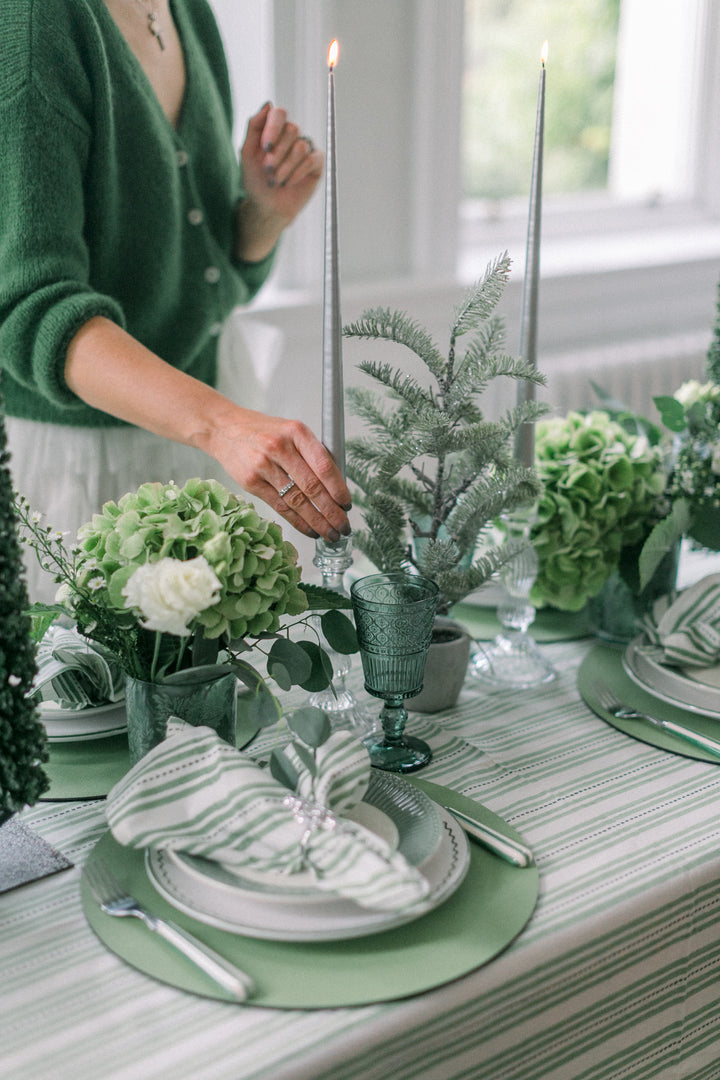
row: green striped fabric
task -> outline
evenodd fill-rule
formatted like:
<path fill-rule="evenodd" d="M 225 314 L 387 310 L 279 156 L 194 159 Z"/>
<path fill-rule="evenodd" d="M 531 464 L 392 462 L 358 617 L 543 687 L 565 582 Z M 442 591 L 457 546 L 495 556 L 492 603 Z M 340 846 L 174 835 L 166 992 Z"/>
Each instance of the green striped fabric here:
<path fill-rule="evenodd" d="M 664 662 L 672 666 L 710 666 L 720 663 L 720 574 L 712 574 L 679 593 L 676 597 L 672 595 L 660 597 L 654 604 L 651 612 L 644 622 L 648 638 L 663 649 Z"/>
<path fill-rule="evenodd" d="M 125 691 L 125 676 L 113 659 L 99 646 L 91 643 L 73 628 L 53 626 L 44 635 L 38 647 L 37 656 L 38 673 L 34 681 L 33 697 L 38 701 L 52 701 L 68 709 L 104 704 L 121 700 Z"/>
<path fill-rule="evenodd" d="M 214 861 L 229 870 L 242 867 L 289 874 L 307 869 L 313 872 L 319 890 L 336 893 L 372 910 L 405 911 L 420 903 L 429 892 L 428 880 L 383 838 L 341 815 L 360 802 L 367 789 L 370 773 L 369 755 L 365 747 L 348 732 L 335 732 L 315 753 L 315 775 L 292 749 L 288 752 L 300 776 L 296 797 L 255 761 L 226 743 L 211 729 L 171 720 L 166 739 L 141 759 L 107 796 L 106 816 L 115 839 L 126 847 L 171 849 Z"/>
<path fill-rule="evenodd" d="M 96 940 L 81 911 L 78 890 L 81 863 L 106 827 L 102 803 L 38 804 L 23 819 L 69 857 L 76 868 L 4 894 L 0 899 L 0 964 L 2 992 L 0 1019 L 0 1074 L 14 1080 L 718 1080 L 720 1072 L 720 767 L 670 754 L 627 737 L 595 716 L 579 698 L 575 674 L 589 643 L 566 642 L 543 646 L 560 675 L 555 683 L 529 692 L 487 691 L 478 683 L 466 684 L 456 708 L 443 715 L 410 717 L 408 731 L 430 741 L 435 758 L 423 776 L 473 796 L 518 829 L 534 851 L 540 871 L 540 898 L 534 914 L 521 936 L 488 965 L 457 981 L 405 1001 L 354 1009 L 274 1010 L 204 1000 L 156 982 L 123 963 Z M 253 753 L 265 756 L 278 737 L 272 730 L 260 735 Z M 356 693 L 362 685 L 358 663 L 347 681 Z"/>

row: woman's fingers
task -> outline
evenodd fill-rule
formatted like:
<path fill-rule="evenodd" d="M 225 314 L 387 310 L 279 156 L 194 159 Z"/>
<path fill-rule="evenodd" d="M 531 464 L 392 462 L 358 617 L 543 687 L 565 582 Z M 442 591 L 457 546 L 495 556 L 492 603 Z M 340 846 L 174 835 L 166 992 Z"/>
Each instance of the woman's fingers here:
<path fill-rule="evenodd" d="M 350 493 L 332 457 L 307 427 L 299 421 L 291 421 L 242 410 L 245 419 L 242 425 L 224 433 L 224 446 L 215 455 L 225 468 L 244 489 L 264 500 L 294 526 L 307 535 L 317 534 L 332 542 L 351 532 L 347 513 L 351 505 Z"/>

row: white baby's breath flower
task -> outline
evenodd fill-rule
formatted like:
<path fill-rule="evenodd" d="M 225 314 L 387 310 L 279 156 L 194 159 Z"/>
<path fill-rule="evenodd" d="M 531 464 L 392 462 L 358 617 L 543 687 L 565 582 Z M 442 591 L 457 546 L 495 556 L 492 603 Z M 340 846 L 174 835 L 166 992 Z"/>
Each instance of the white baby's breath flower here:
<path fill-rule="evenodd" d="M 163 558 L 153 563 L 147 563 L 137 568 L 127 582 L 123 590 L 128 606 L 137 609 L 145 620 L 142 624 L 145 628 L 179 636 L 189 636 L 188 624 L 202 612 L 218 602 L 221 583 L 203 555 L 190 560 L 184 561 L 171 558 Z"/>

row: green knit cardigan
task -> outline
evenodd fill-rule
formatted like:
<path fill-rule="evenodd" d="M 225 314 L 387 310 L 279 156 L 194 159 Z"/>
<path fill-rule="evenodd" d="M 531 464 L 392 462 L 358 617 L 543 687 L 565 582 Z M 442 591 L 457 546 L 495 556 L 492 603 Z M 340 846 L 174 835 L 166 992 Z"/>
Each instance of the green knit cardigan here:
<path fill-rule="evenodd" d="M 243 194 L 240 170 L 232 139 L 232 109 L 226 61 L 214 18 L 205 0 L 170 0 L 187 62 L 187 90 L 177 131 L 169 124 L 145 75 L 102 0 L 3 0 L 0 39 L 0 367 L 7 415 L 82 426 L 110 426 L 122 422 L 84 404 L 63 381 L 67 345 L 84 322 L 98 314 L 110 318 L 171 364 L 212 385 L 216 375 L 216 348 L 220 326 L 232 307 L 250 300 L 268 275 L 273 257 L 254 264 L 237 262 L 232 255 L 235 206 Z"/>

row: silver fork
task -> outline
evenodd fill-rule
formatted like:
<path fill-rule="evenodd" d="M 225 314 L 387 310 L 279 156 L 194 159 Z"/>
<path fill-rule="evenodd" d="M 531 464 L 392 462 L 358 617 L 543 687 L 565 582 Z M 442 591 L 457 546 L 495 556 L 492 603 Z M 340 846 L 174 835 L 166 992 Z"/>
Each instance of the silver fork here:
<path fill-rule="evenodd" d="M 659 718 L 625 705 L 616 699 L 612 693 L 604 687 L 594 684 L 591 689 L 601 707 L 606 710 L 618 719 L 629 721 L 635 720 L 647 723 L 655 727 L 673 734 L 691 744 L 716 755 L 720 756 L 720 741 L 696 732 L 676 722 Z"/>
<path fill-rule="evenodd" d="M 244 972 L 174 923 L 153 915 L 141 906 L 120 884 L 106 865 L 96 857 L 84 867 L 84 875 L 89 888 L 103 911 L 109 915 L 123 917 L 129 916 L 139 918 L 147 928 L 160 936 L 190 960 L 237 1001 L 245 1001 L 255 990 L 253 980 Z"/>

